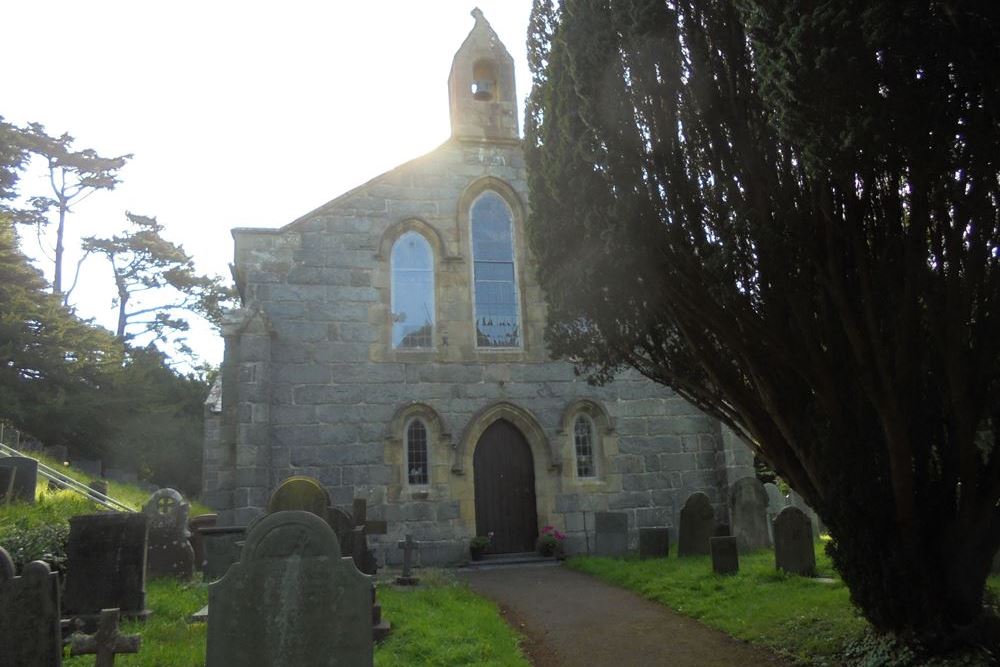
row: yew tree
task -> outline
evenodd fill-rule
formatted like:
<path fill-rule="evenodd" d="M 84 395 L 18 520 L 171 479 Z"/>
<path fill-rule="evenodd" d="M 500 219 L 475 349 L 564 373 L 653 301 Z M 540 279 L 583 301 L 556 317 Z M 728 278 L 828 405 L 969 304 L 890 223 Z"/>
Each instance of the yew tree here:
<path fill-rule="evenodd" d="M 860 1 L 646 0 L 536 0 L 527 42 L 534 80 L 525 123 L 531 206 L 529 232 L 549 306 L 548 343 L 553 354 L 574 360 L 595 381 L 608 381 L 621 367 L 633 367 L 721 420 L 775 468 L 820 514 L 833 536 L 831 555 L 860 609 L 876 628 L 939 650 L 955 642 L 1000 636 L 984 606 L 985 581 L 1000 540 L 1000 82 L 1000 3 Z"/>

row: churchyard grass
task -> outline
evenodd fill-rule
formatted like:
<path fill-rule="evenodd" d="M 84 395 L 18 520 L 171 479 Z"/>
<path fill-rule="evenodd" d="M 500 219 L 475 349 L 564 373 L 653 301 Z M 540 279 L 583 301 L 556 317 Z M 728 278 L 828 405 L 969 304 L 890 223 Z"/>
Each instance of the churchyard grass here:
<path fill-rule="evenodd" d="M 823 542 L 815 544 L 818 576 L 835 580 L 831 584 L 775 571 L 773 552 L 768 550 L 741 556 L 737 576 L 713 575 L 710 557 L 700 556 L 677 559 L 674 547 L 669 558 L 644 560 L 577 557 L 567 561 L 570 567 L 631 590 L 738 638 L 766 646 L 802 664 L 822 666 L 841 664 L 840 655 L 846 643 L 861 639 L 868 625 L 851 604 L 848 590 L 833 569 Z M 987 582 L 994 595 L 1000 596 L 1000 576 L 991 576 Z"/>
<path fill-rule="evenodd" d="M 495 604 L 474 594 L 465 586 L 456 582 L 450 573 L 436 570 L 420 570 L 421 586 L 415 587 L 380 586 L 378 595 L 385 615 L 393 625 L 392 635 L 376 648 L 375 663 L 378 667 L 390 667 L 416 665 L 464 665 L 529 666 L 519 647 L 519 637 L 502 619 Z"/>

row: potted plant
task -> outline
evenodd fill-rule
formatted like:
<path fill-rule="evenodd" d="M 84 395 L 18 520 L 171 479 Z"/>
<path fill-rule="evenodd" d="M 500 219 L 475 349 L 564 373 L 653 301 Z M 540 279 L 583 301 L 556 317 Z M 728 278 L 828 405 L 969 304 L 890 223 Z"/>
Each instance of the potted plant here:
<path fill-rule="evenodd" d="M 563 542 L 565 535 L 550 525 L 546 525 L 542 530 L 536 543 L 536 549 L 540 555 L 547 557 L 552 557 L 563 558 L 564 554 L 563 549 Z"/>
<path fill-rule="evenodd" d="M 470 539 L 469 548 L 470 556 L 472 560 L 480 560 L 485 552 L 487 551 L 490 545 L 490 536 L 476 536 Z"/>

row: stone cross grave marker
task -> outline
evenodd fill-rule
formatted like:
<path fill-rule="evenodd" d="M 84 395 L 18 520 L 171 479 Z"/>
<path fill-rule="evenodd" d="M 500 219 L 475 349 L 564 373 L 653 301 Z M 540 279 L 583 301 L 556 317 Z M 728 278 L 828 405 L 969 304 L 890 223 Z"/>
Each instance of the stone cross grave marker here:
<path fill-rule="evenodd" d="M 767 516 L 768 496 L 761 483 L 754 477 L 745 477 L 738 480 L 733 484 L 730 492 L 731 526 L 732 534 L 736 537 L 739 550 L 744 554 L 771 547 L 767 525 Z"/>
<path fill-rule="evenodd" d="M 8 482 L 11 487 L 10 493 L 5 495 L 6 500 L 10 500 L 29 503 L 35 503 L 36 488 L 38 475 L 38 462 L 34 458 L 18 456 L 0 457 L 0 468 L 12 469 L 12 479 Z"/>
<path fill-rule="evenodd" d="M 639 553 L 640 559 L 659 558 L 666 558 L 669 554 L 669 529 L 664 527 L 647 527 L 639 529 Z"/>
<path fill-rule="evenodd" d="M 25 565 L 22 577 L 16 577 L 13 561 L 5 550 L 0 546 L 0 665 L 7 667 L 59 667 L 62 663 L 58 575 L 50 571 L 46 562 L 35 561 Z"/>
<path fill-rule="evenodd" d="M 738 573 L 739 567 L 739 560 L 738 539 L 734 536 L 717 536 L 710 538 L 710 547 L 713 571 L 717 574 L 725 575 L 729 575 Z"/>
<path fill-rule="evenodd" d="M 412 564 L 413 552 L 419 549 L 419 543 L 414 541 L 411 534 L 407 534 L 405 540 L 398 542 L 397 547 L 403 550 L 403 563 L 401 576 L 396 577 L 395 582 L 399 585 L 415 585 L 419 582 L 419 578 L 413 577 L 411 572 Z"/>
<path fill-rule="evenodd" d="M 209 586 L 210 614 L 208 620 L 207 667 L 270 667 L 308 665 L 312 667 L 353 666 L 371 666 L 373 658 L 372 629 L 371 579 L 357 570 L 352 559 L 343 557 L 335 534 L 329 525 L 315 514 L 303 511 L 279 511 L 262 518 L 250 530 L 240 561 L 232 566 L 223 578 Z"/>
<path fill-rule="evenodd" d="M 816 575 L 816 564 L 811 521 L 804 511 L 794 506 L 790 506 L 783 509 L 774 521 L 775 553 L 776 567 L 788 573 L 812 577 Z"/>
<path fill-rule="evenodd" d="M 103 609 L 100 614 L 96 633 L 92 635 L 75 633 L 70 637 L 71 656 L 96 654 L 95 667 L 113 667 L 116 654 L 127 653 L 138 653 L 141 646 L 141 637 L 137 635 L 123 635 L 118 632 L 119 614 L 119 609 Z"/>
<path fill-rule="evenodd" d="M 149 518 L 149 527 L 147 561 L 147 572 L 150 577 L 165 577 L 169 576 L 185 579 L 192 578 L 194 571 L 194 552 L 189 540 L 190 535 L 187 528 L 190 506 L 176 489 L 166 488 L 155 491 L 143 507 L 143 511 Z"/>
<path fill-rule="evenodd" d="M 358 568 L 366 574 L 374 576 L 377 572 L 377 563 L 373 551 L 368 548 L 367 541 L 367 535 L 380 535 L 387 534 L 387 523 L 382 520 L 368 520 L 367 515 L 367 501 L 363 498 L 355 498 L 352 505 L 354 525 L 355 526 L 354 537 L 362 536 L 364 548 L 360 550 L 355 549 L 354 553 L 360 556 L 362 561 Z M 357 531 L 357 527 L 363 527 L 364 531 Z"/>
<path fill-rule="evenodd" d="M 627 514 L 620 512 L 595 512 L 595 543 L 594 556 L 621 557 L 626 555 L 628 551 L 628 519 Z"/>
<path fill-rule="evenodd" d="M 145 513 L 103 513 L 73 516 L 69 519 L 70 531 L 67 547 L 67 570 L 63 613 L 68 617 L 82 617 L 90 628 L 102 609 L 119 608 L 123 616 L 144 618 L 150 613 L 145 608 L 145 582 L 148 518 Z"/>
<path fill-rule="evenodd" d="M 695 492 L 688 497 L 680 512 L 678 546 L 678 556 L 709 555 L 710 551 L 710 545 L 709 541 L 715 528 L 715 520 L 714 511 L 710 500 L 707 495 L 701 492 Z"/>

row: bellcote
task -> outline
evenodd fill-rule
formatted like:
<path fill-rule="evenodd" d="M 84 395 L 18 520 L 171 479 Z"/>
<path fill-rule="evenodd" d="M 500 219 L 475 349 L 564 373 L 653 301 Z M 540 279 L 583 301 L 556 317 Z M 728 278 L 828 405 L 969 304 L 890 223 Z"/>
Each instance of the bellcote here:
<path fill-rule="evenodd" d="M 519 140 L 519 134 L 513 59 L 480 10 L 476 8 L 471 12 L 476 21 L 473 29 L 455 54 L 449 79 L 449 94 L 452 136 L 461 139 L 496 140 Z"/>

